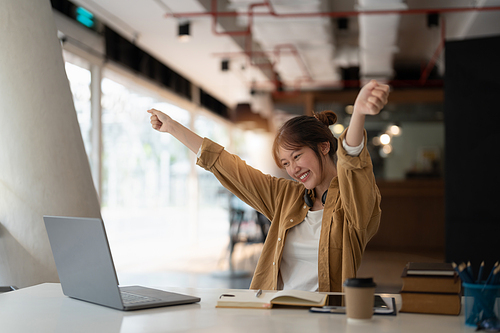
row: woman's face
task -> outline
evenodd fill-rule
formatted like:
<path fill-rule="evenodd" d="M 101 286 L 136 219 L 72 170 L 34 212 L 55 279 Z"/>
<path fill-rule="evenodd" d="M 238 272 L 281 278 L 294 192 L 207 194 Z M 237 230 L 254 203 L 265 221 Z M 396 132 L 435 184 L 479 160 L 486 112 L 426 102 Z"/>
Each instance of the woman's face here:
<path fill-rule="evenodd" d="M 293 150 L 289 150 L 282 148 L 279 149 L 279 156 L 281 164 L 290 176 L 294 179 L 300 182 L 308 189 L 313 189 L 324 181 L 320 164 L 317 156 L 311 148 L 305 146 L 301 148 Z"/>

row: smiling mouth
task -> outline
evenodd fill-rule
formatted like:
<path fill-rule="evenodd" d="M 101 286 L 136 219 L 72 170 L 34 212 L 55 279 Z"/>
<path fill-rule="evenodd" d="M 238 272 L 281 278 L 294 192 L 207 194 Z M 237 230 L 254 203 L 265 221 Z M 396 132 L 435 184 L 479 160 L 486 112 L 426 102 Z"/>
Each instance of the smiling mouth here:
<path fill-rule="evenodd" d="M 310 171 L 307 172 L 298 177 L 299 180 L 303 181 L 309 176 L 310 172 Z"/>

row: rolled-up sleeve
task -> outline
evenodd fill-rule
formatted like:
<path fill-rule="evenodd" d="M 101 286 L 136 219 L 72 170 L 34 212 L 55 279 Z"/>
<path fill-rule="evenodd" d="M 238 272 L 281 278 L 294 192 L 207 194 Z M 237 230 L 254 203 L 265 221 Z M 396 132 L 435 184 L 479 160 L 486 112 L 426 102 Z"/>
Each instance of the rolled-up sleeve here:
<path fill-rule="evenodd" d="M 365 144 L 359 156 L 350 156 L 341 145 L 338 152 L 338 164 L 339 186 L 343 204 L 345 209 L 347 221 L 358 230 L 371 229 L 370 222 L 372 222 L 374 217 L 380 215 L 380 195 L 373 172 L 372 162 L 367 148 Z M 364 135 L 364 142 L 367 142 L 367 135 L 365 130 Z M 343 140 L 345 133 L 339 138 Z M 374 226 L 375 231 L 379 228 Z"/>
<path fill-rule="evenodd" d="M 215 163 L 224 149 L 225 148 L 216 143 L 204 137 L 202 144 L 199 151 L 197 155 L 197 165 L 207 170 L 211 168 Z"/>

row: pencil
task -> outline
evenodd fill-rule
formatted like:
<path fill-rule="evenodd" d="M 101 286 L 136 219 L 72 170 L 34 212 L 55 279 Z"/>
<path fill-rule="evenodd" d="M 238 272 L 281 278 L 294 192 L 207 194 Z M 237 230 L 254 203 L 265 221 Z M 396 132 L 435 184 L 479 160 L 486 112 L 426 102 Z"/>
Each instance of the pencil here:
<path fill-rule="evenodd" d="M 472 279 L 473 279 L 474 274 L 473 273 L 472 266 L 470 261 L 468 261 L 467 266 L 467 272 Z"/>
<path fill-rule="evenodd" d="M 467 265 L 464 263 L 463 263 L 459 265 L 459 269 L 462 273 L 466 281 L 464 282 L 470 283 L 474 283 L 473 277 L 470 275 L 467 269 Z"/>
<path fill-rule="evenodd" d="M 485 261 L 482 261 L 479 268 L 478 275 L 476 282 L 477 283 L 481 283 L 482 276 L 484 268 L 485 263 L 483 262 Z"/>
<path fill-rule="evenodd" d="M 452 262 L 452 266 L 459 275 L 462 281 L 462 282 L 469 283 L 474 283 L 471 277 L 470 279 L 469 277 L 465 269 L 466 269 L 466 265 L 463 263 L 457 266 L 456 263 Z"/>
<path fill-rule="evenodd" d="M 497 268 L 499 268 L 499 262 L 497 261 L 493 267 L 485 283 L 486 284 L 492 284 L 494 279 L 495 279 L 495 270 L 497 274 L 498 272 Z"/>
<path fill-rule="evenodd" d="M 493 270 L 492 271 L 491 278 L 489 282 L 489 283 L 488 280 L 486 284 L 497 285 L 495 284 L 499 284 L 499 280 L 500 276 L 499 271 L 500 273 L 500 266 L 498 266 Z"/>

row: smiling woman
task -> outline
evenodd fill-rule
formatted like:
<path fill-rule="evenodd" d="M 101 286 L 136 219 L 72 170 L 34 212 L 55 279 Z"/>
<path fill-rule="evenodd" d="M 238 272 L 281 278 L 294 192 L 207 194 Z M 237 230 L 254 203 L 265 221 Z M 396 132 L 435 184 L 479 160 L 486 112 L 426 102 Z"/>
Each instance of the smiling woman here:
<path fill-rule="evenodd" d="M 365 144 L 367 140 L 364 125 L 365 116 L 378 114 L 387 101 L 389 86 L 372 81 L 361 89 L 356 100 L 350 126 L 339 138 L 339 145 L 328 127 L 336 122 L 336 115 L 330 111 L 321 112 L 313 116 L 302 116 L 293 118 L 284 124 L 278 132 L 273 149 L 274 157 L 278 166 L 285 169 L 293 180 L 273 177 L 251 167 L 237 156 L 229 153 L 220 145 L 189 130 L 161 111 L 150 109 L 152 127 L 161 132 L 170 133 L 197 155 L 197 164 L 215 175 L 221 184 L 242 200 L 268 218 L 271 224 L 250 288 L 267 290 L 288 289 L 331 291 L 341 291 L 343 280 L 356 276 L 366 244 L 377 232 L 380 221 L 380 196 L 373 173 L 371 160 Z"/>
<path fill-rule="evenodd" d="M 302 183 L 307 190 L 312 190 L 316 192 L 317 196 L 322 195 L 327 191 L 331 180 L 337 175 L 335 166 L 337 146 L 337 140 L 328 127 L 337 121 L 337 115 L 331 111 L 324 111 L 312 117 L 308 116 L 295 117 L 283 125 L 276 136 L 272 150 L 274 159 L 277 165 L 286 170 L 290 177 Z M 308 204 L 314 210 L 322 209 L 324 202 L 317 201 L 316 206 Z"/>

